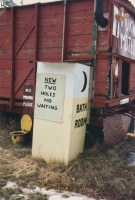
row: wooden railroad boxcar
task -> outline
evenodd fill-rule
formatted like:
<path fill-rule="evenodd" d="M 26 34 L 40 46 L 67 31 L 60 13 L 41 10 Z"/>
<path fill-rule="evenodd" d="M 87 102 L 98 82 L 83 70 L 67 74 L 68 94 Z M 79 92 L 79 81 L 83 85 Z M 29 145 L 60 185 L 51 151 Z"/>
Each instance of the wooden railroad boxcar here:
<path fill-rule="evenodd" d="M 92 81 L 90 87 L 92 92 L 91 107 L 88 112 L 90 116 L 89 124 L 94 127 L 102 127 L 104 118 L 115 115 L 119 113 L 124 114 L 134 110 L 135 98 L 135 9 L 131 3 L 127 0 L 66 0 L 62 1 L 40 4 L 41 3 L 29 5 L 5 8 L 0 8 L 0 110 L 3 111 L 19 113 L 27 113 L 33 115 L 36 72 L 37 61 L 50 62 L 73 62 L 84 63 L 93 67 L 93 72 Z M 32 99 L 24 99 L 28 92 Z"/>

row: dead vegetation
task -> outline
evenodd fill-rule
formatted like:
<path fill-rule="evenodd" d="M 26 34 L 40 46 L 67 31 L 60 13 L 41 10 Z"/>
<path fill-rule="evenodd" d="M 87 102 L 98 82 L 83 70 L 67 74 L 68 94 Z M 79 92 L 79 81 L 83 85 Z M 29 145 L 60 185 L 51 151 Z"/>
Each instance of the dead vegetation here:
<path fill-rule="evenodd" d="M 127 156 L 129 152 L 135 152 L 135 138 L 128 136 L 121 142 L 108 151 L 100 152 L 97 144 L 91 149 L 85 150 L 83 154 L 82 154 L 67 166 L 57 163 L 52 163 L 47 165 L 44 160 L 36 159 L 31 158 L 31 144 L 27 144 L 13 145 L 11 138 L 9 134 L 10 130 L 10 123 L 7 128 L 7 126 L 5 117 L 5 127 L 3 126 L 0 131 L 0 199 L 5 198 L 5 200 L 9 200 L 12 199 L 12 194 L 21 192 L 16 190 L 1 190 L 6 185 L 8 181 L 12 181 L 17 183 L 21 187 L 33 188 L 37 186 L 41 188 L 51 189 L 55 189 L 58 191 L 62 191 L 64 190 L 76 192 L 98 199 L 100 198 L 110 200 L 135 200 L 135 166 L 129 165 L 129 160 L 128 162 Z M 32 195 L 28 198 L 37 200 L 42 199 L 46 199 L 46 196 L 43 197 L 39 194 Z M 14 126 L 19 126 L 17 121 L 15 118 Z"/>

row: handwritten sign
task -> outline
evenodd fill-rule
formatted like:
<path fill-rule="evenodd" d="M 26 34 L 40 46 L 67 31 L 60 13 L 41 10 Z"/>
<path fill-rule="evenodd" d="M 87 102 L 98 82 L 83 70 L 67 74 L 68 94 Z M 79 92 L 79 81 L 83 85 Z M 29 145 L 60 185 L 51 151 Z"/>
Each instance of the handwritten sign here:
<path fill-rule="evenodd" d="M 135 59 L 135 20 L 131 15 L 130 17 L 118 23 L 118 54 L 119 54 L 126 57 L 133 59 Z M 127 11 L 124 11 L 123 14 L 124 16 Z"/>
<path fill-rule="evenodd" d="M 23 98 L 23 106 L 26 107 L 33 107 L 33 86 L 31 85 L 24 85 Z"/>
<path fill-rule="evenodd" d="M 75 124 L 74 128 L 77 129 L 75 128 L 79 128 L 85 125 L 86 125 L 86 121 L 87 121 L 86 117 L 87 107 L 87 103 L 82 103 L 84 104 L 77 104 L 76 107 L 76 117 L 78 113 L 79 114 L 83 112 L 85 112 L 85 114 L 83 113 L 82 117 L 78 119 L 75 120 Z"/>
<path fill-rule="evenodd" d="M 64 105 L 65 89 L 65 84 L 66 76 L 54 74 L 48 74 L 38 73 L 37 76 L 36 87 L 35 106 L 35 118 L 43 119 L 53 121 L 62 122 L 63 120 L 63 109 Z"/>

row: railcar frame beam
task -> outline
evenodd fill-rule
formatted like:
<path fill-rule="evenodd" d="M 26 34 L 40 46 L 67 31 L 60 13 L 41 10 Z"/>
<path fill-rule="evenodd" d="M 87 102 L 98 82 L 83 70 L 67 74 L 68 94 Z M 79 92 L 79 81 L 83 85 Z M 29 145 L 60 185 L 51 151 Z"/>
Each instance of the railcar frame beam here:
<path fill-rule="evenodd" d="M 64 12 L 63 25 L 63 33 L 62 46 L 62 62 L 66 61 L 65 60 L 65 43 L 66 39 L 65 41 L 66 33 L 66 20 L 67 6 L 67 0 L 64 0 Z"/>
<path fill-rule="evenodd" d="M 38 44 L 38 23 L 39 9 L 39 4 L 36 4 L 35 7 L 35 45 L 34 56 L 34 60 L 38 60 L 37 55 L 38 57 L 38 50 L 37 52 Z M 35 96 L 35 88 L 36 78 L 37 66 L 37 62 L 34 62 L 34 72 L 33 87 L 33 97 Z M 33 98 L 33 99 L 33 106 L 35 102 L 35 98 Z M 34 111 L 34 105 L 33 107 L 33 113 Z"/>
<path fill-rule="evenodd" d="M 15 66 L 14 51 L 14 28 L 15 30 L 14 23 L 14 9 L 12 6 L 11 11 L 11 22 L 12 26 L 11 35 L 11 81 L 10 96 L 10 110 L 12 110 L 14 105 L 13 106 L 14 96 L 14 87 L 15 73 Z"/>

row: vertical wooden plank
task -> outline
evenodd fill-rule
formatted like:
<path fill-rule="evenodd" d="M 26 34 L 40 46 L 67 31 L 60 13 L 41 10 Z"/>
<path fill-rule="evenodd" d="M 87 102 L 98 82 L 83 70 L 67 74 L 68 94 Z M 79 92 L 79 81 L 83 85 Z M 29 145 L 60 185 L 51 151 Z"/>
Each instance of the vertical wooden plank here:
<path fill-rule="evenodd" d="M 90 84 L 91 84 L 89 92 L 89 98 L 90 96 L 92 100 L 94 98 L 95 90 L 96 90 L 95 87 L 95 82 L 96 66 L 96 55 L 95 53 L 97 49 L 97 39 L 98 35 L 97 30 L 98 32 L 98 26 L 95 19 L 95 15 L 94 14 L 93 21 L 92 35 L 92 39 L 91 54 L 92 62 L 91 64 L 93 68 L 91 71 L 93 73 L 90 75 L 91 79 Z M 89 105 L 88 103 L 89 109 L 87 115 L 88 119 L 87 120 L 88 125 L 91 121 L 91 117 L 90 119 L 91 113 L 91 101 L 89 101 Z M 94 11 L 95 13 L 96 1 L 96 0 L 94 2 Z"/>
<path fill-rule="evenodd" d="M 93 26 L 92 39 L 92 53 L 91 51 L 92 59 L 93 73 L 93 82 L 92 87 L 93 85 L 92 92 L 92 98 L 94 98 L 94 89 L 95 91 L 94 84 L 95 80 L 96 66 L 96 56 L 95 52 L 97 49 L 97 24 L 94 16 L 93 22 Z"/>
<path fill-rule="evenodd" d="M 129 78 L 129 88 L 130 94 L 133 94 L 131 93 L 135 91 L 135 78 L 134 80 L 135 74 L 135 64 L 134 63 L 130 63 L 130 71 L 129 75 L 130 73 Z"/>
<path fill-rule="evenodd" d="M 121 97 L 122 81 L 122 59 L 119 59 L 118 64 L 118 92 L 117 93 L 118 97 Z"/>
<path fill-rule="evenodd" d="M 132 64 L 130 63 L 129 62 L 130 67 L 129 65 L 129 96 L 131 94 L 130 89 L 131 91 L 131 68 Z"/>
<path fill-rule="evenodd" d="M 111 74 L 110 87 L 110 98 L 111 100 L 114 99 L 114 70 L 116 63 L 116 58 L 114 57 L 112 57 L 112 61 L 111 70 Z"/>
<path fill-rule="evenodd" d="M 37 47 L 38 43 L 38 23 L 39 25 L 38 21 L 39 17 L 38 18 L 39 14 L 39 4 L 36 4 L 35 7 L 35 41 L 34 56 L 34 57 L 35 62 L 38 58 L 37 57 L 38 54 L 37 49 L 38 45 Z M 33 85 L 33 97 L 35 97 L 35 93 L 36 82 L 36 78 L 37 66 L 37 62 L 32 63 L 34 64 L 34 70 Z M 33 100 L 33 106 L 35 102 L 35 98 Z M 34 112 L 34 105 L 33 107 L 33 114 Z"/>
<path fill-rule="evenodd" d="M 65 48 L 66 34 L 66 25 L 67 11 L 67 0 L 64 0 L 64 12 L 63 25 L 63 33 L 62 46 L 62 62 L 66 61 L 65 60 Z"/>
<path fill-rule="evenodd" d="M 111 46 L 112 48 L 112 32 L 113 18 L 113 5 L 112 7 L 113 3 L 112 5 L 112 0 L 109 0 L 109 17 L 108 21 L 109 19 L 108 24 L 108 29 L 107 44 L 107 48 L 108 50 Z"/>
<path fill-rule="evenodd" d="M 14 109 L 13 108 L 14 94 L 14 85 L 15 73 L 15 69 L 14 54 L 14 29 L 15 31 L 14 22 L 14 7 L 12 7 L 11 10 L 11 22 L 12 26 L 11 31 L 11 81 L 10 96 L 10 110 Z"/>
<path fill-rule="evenodd" d="M 113 63 L 111 66 L 111 74 L 110 87 L 110 100 L 114 99 L 113 98 L 113 92 L 114 88 L 113 81 Z"/>

